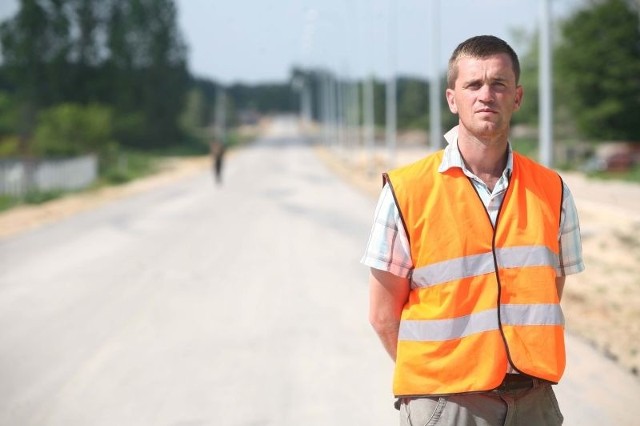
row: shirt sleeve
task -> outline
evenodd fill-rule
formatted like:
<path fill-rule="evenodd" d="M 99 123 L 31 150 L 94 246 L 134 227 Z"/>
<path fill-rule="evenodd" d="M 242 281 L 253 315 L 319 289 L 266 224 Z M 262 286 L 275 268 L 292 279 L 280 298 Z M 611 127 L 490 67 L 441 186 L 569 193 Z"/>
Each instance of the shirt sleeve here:
<path fill-rule="evenodd" d="M 559 244 L 559 264 L 556 272 L 558 276 L 564 276 L 582 272 L 585 268 L 582 256 L 582 248 L 579 221 L 576 207 L 571 193 L 567 185 L 563 183 L 563 196 L 560 227 Z"/>
<path fill-rule="evenodd" d="M 401 221 L 400 214 L 389 186 L 385 184 L 379 197 L 374 216 L 373 224 L 365 252 L 360 262 L 372 268 L 383 270 L 404 278 L 409 277 L 413 268 L 407 236 Z"/>

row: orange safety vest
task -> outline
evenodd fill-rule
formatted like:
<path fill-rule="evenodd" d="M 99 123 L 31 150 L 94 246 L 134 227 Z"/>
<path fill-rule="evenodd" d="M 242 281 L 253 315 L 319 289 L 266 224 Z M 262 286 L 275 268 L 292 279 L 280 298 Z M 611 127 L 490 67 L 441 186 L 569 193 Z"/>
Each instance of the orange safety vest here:
<path fill-rule="evenodd" d="M 505 375 L 509 361 L 516 371 L 557 384 L 565 368 L 564 320 L 555 283 L 559 249 L 558 236 L 562 199 L 562 180 L 556 173 L 514 152 L 513 169 L 509 184 L 494 227 L 482 202 L 473 185 L 460 168 L 454 167 L 442 173 L 437 172 L 444 153 L 440 151 L 413 164 L 392 171 L 384 177 L 392 189 L 409 241 L 413 265 L 410 295 L 403 309 L 400 326 L 394 380 L 394 395 L 401 396 L 436 395 L 492 390 L 499 386 Z"/>

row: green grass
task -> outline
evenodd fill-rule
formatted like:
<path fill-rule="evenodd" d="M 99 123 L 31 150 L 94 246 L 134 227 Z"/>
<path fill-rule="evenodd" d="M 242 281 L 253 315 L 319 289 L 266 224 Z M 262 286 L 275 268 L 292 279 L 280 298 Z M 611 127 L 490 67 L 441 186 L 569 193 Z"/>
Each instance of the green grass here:
<path fill-rule="evenodd" d="M 21 196 L 16 197 L 7 195 L 0 196 L 0 212 L 5 211 L 20 205 L 38 205 L 60 197 L 69 192 L 69 191 L 56 190 L 54 191 L 31 191 Z"/>
<path fill-rule="evenodd" d="M 10 196 L 3 195 L 1 196 L 0 197 L 0 211 L 8 210 L 9 209 L 15 207 L 18 203 L 15 198 Z"/>
<path fill-rule="evenodd" d="M 132 151 L 120 148 L 114 149 L 107 154 L 107 158 L 102 158 L 98 179 L 86 190 L 92 190 L 106 186 L 119 185 L 147 176 L 157 171 L 159 166 L 164 159 L 171 157 L 205 155 L 209 154 L 208 142 L 202 138 L 192 138 L 175 147 L 149 152 Z M 0 196 L 0 211 L 4 211 L 20 205 L 31 204 L 40 204 L 64 196 L 72 191 L 32 191 L 21 197 Z M 228 149 L 242 145 L 249 142 L 251 138 L 243 137 L 236 132 L 230 131 L 227 136 Z"/>
<path fill-rule="evenodd" d="M 101 164 L 101 168 L 98 178 L 87 190 L 91 190 L 106 186 L 123 184 L 148 175 L 157 170 L 158 165 L 165 156 L 151 155 L 146 153 L 127 151 L 120 151 L 113 160 L 105 164 Z M 16 197 L 8 196 L 0 196 L 0 211 L 5 211 L 20 205 L 35 205 L 59 198 L 70 193 L 81 192 L 76 190 L 72 191 L 55 190 L 53 191 L 31 191 L 21 196 Z"/>
<path fill-rule="evenodd" d="M 123 184 L 136 179 L 150 174 L 157 170 L 157 165 L 162 156 L 131 151 L 124 151 L 119 153 L 115 159 L 102 165 L 102 169 L 96 186 L 115 185 Z"/>
<path fill-rule="evenodd" d="M 594 179 L 609 180 L 618 180 L 636 183 L 640 183 L 640 165 L 636 165 L 627 171 L 618 171 L 614 172 L 608 171 L 601 171 L 591 172 L 587 174 L 587 176 Z"/>
<path fill-rule="evenodd" d="M 24 195 L 22 199 L 25 204 L 30 204 L 34 205 L 41 204 L 46 202 L 60 197 L 65 194 L 65 191 L 59 190 L 50 190 L 48 191 L 31 191 Z"/>
<path fill-rule="evenodd" d="M 538 139 L 522 138 L 517 138 L 512 140 L 512 149 L 521 154 L 534 159 L 538 158 Z"/>

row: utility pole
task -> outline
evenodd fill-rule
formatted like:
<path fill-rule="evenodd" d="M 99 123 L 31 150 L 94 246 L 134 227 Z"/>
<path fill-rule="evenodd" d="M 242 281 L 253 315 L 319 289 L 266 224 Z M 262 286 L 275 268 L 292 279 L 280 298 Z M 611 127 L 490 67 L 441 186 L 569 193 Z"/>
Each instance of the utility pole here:
<path fill-rule="evenodd" d="M 303 81 L 302 92 L 302 114 L 303 120 L 302 120 L 304 136 L 308 138 L 312 119 L 312 108 L 311 89 L 308 73 Z"/>
<path fill-rule="evenodd" d="M 440 29 L 439 22 L 440 15 L 439 10 L 439 0 L 431 0 L 431 72 L 429 90 L 430 143 L 431 147 L 435 151 L 440 149 L 442 144 L 441 114 L 440 105 L 441 94 L 439 72 L 439 66 Z"/>
<path fill-rule="evenodd" d="M 386 136 L 388 152 L 388 167 L 391 168 L 395 165 L 396 149 L 396 73 L 395 64 L 396 56 L 396 10 L 397 6 L 395 0 L 389 0 L 388 5 L 388 35 L 387 39 L 388 47 L 388 77 L 386 89 Z"/>
<path fill-rule="evenodd" d="M 372 176 L 375 171 L 375 118 L 374 95 L 374 89 L 375 79 L 373 69 L 372 52 L 367 52 L 365 63 L 365 67 L 366 71 L 364 77 L 362 95 L 363 127 L 363 133 L 365 156 L 367 167 L 367 173 Z M 364 19 L 365 31 L 365 38 L 369 39 L 373 39 L 373 30 L 374 26 L 372 16 L 366 17 L 372 19 Z"/>
<path fill-rule="evenodd" d="M 374 90 L 374 77 L 372 73 L 366 77 L 363 93 L 364 134 L 364 142 L 368 160 L 368 174 L 372 175 L 374 173 L 375 149 L 375 129 Z"/>
<path fill-rule="evenodd" d="M 539 49 L 540 53 L 539 64 L 539 93 L 540 97 L 539 112 L 539 135 L 540 143 L 539 150 L 540 162 L 547 167 L 553 167 L 553 123 L 552 119 L 553 105 L 552 90 L 553 86 L 552 71 L 552 64 L 551 21 L 551 11 L 550 0 L 540 0 L 540 28 Z"/>
<path fill-rule="evenodd" d="M 304 123 L 305 118 L 304 111 L 304 87 L 305 83 L 303 75 L 296 75 L 293 79 L 291 83 L 293 88 L 299 95 L 299 115 L 298 119 L 299 125 L 303 134 L 305 126 Z"/>
<path fill-rule="evenodd" d="M 324 70 L 321 76 L 322 80 L 323 120 L 323 133 L 325 146 L 328 148 L 333 148 L 334 137 L 333 130 L 332 87 L 330 73 Z"/>
<path fill-rule="evenodd" d="M 214 126 L 214 136 L 217 141 L 222 144 L 226 144 L 226 94 L 223 88 L 218 88 L 217 94 L 216 94 Z"/>

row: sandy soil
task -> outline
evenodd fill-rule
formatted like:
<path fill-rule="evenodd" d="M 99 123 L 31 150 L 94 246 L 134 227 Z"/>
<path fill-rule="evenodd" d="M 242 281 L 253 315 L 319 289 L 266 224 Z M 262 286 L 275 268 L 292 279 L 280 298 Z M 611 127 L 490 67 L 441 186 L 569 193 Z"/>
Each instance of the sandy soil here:
<path fill-rule="evenodd" d="M 637 377 L 640 372 L 640 185 L 614 181 L 610 182 L 594 181 L 575 174 L 563 176 L 574 194 L 580 216 L 583 241 L 583 252 L 586 268 L 584 272 L 568 280 L 563 301 L 569 329 L 586 338 L 605 354 L 627 368 Z"/>
<path fill-rule="evenodd" d="M 589 180 L 577 173 L 568 173 L 562 175 L 572 190 L 580 215 L 586 271 L 567 280 L 563 302 L 568 330 L 586 339 L 605 354 L 638 377 L 640 368 L 640 185 L 614 181 L 606 182 Z M 128 184 L 69 196 L 37 206 L 18 207 L 0 214 L 0 238 L 4 238 L 103 204 L 113 200 L 128 196 L 198 172 L 210 167 L 210 160 L 207 156 L 169 160 L 157 174 Z M 337 152 L 321 147 L 316 148 L 319 157 L 338 174 L 363 191 L 375 198 L 380 188 L 380 172 L 386 169 L 385 155 L 366 155 L 359 151 Z M 397 150 L 395 164 L 403 164 L 425 155 L 425 149 L 413 147 Z"/>

